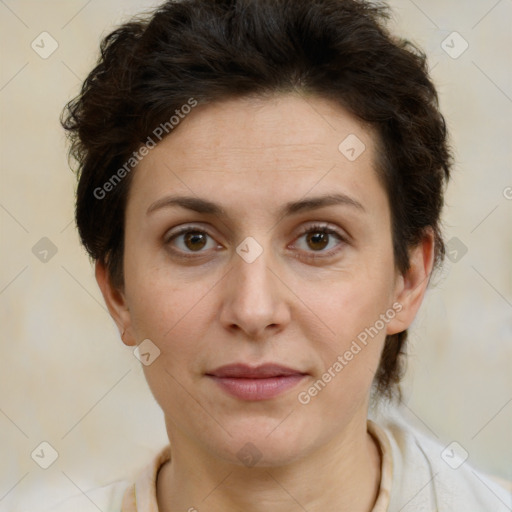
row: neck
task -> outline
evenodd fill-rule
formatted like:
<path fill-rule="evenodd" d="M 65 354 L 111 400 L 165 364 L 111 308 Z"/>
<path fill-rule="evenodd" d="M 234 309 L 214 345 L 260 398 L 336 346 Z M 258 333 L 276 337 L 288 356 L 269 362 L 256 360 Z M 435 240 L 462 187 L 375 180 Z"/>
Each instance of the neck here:
<path fill-rule="evenodd" d="M 157 483 L 157 495 L 160 512 L 169 512 L 178 510 L 191 511 L 206 509 L 212 512 L 265 512 L 272 510 L 283 512 L 295 512 L 301 508 L 310 512 L 333 510 L 340 512 L 371 512 L 377 498 L 380 481 L 380 451 L 371 435 L 366 431 L 366 418 L 334 438 L 320 449 L 286 466 L 258 467 L 239 466 L 213 457 L 201 450 L 184 435 L 174 431 L 171 440 L 172 459 L 159 471 Z"/>

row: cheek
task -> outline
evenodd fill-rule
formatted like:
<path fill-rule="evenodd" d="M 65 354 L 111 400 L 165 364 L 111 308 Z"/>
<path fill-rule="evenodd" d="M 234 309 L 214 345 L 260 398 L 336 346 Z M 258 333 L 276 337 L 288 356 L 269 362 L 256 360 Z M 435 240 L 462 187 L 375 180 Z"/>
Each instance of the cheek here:
<path fill-rule="evenodd" d="M 124 264 L 125 272 L 125 289 L 130 315 L 131 325 L 138 337 L 155 338 L 155 343 L 162 340 L 163 336 L 174 328 L 200 298 L 198 294 L 198 285 L 185 283 L 178 275 L 172 276 L 163 263 L 153 254 L 153 250 L 144 239 L 140 240 L 132 233 L 131 239 L 127 236 Z"/>
<path fill-rule="evenodd" d="M 298 403 L 305 407 L 304 412 L 308 416 L 312 428 L 325 428 L 325 425 L 339 425 L 358 410 L 365 405 L 379 362 L 386 335 L 386 320 L 382 320 L 382 315 L 390 321 L 394 315 L 385 286 L 378 289 L 365 280 L 359 280 L 341 287 L 333 287 L 330 301 L 322 301 L 317 298 L 317 309 L 329 328 L 324 330 L 325 335 L 319 337 L 311 330 L 305 333 L 312 348 L 312 357 L 318 358 L 319 373 L 313 376 L 299 391 L 297 397 Z"/>
<path fill-rule="evenodd" d="M 302 290 L 303 296 L 308 297 L 307 303 L 321 320 L 320 326 L 324 335 L 318 335 L 311 322 L 303 322 L 304 335 L 311 343 L 315 356 L 319 358 L 322 374 L 315 377 L 321 379 L 316 388 L 307 391 L 306 402 L 309 398 L 316 400 L 314 393 L 320 393 L 324 396 L 318 403 L 334 402 L 346 409 L 365 396 L 370 386 L 379 363 L 388 324 L 395 316 L 393 308 L 393 278 L 391 258 L 385 257 L 360 266 L 354 272 L 339 274 Z"/>
<path fill-rule="evenodd" d="M 314 284 L 309 283 L 297 294 L 307 298 L 306 303 L 318 316 L 323 322 L 326 331 L 334 340 L 334 344 L 342 347 L 348 341 L 354 338 L 367 327 L 372 325 L 393 305 L 393 281 L 390 269 L 384 264 L 381 269 L 377 264 L 372 270 L 367 266 L 363 269 L 337 276 L 333 274 L 325 279 Z"/>
<path fill-rule="evenodd" d="M 194 346 L 188 338 L 193 338 L 192 334 L 200 329 L 200 323 L 196 320 L 199 318 L 206 321 L 210 309 L 208 305 L 209 300 L 208 293 L 210 287 L 200 282 L 179 285 L 170 280 L 148 278 L 139 282 L 134 299 L 130 304 L 132 327 L 138 337 L 150 338 L 163 350 L 168 346 L 179 344 L 188 347 Z"/>
<path fill-rule="evenodd" d="M 213 309 L 206 288 L 200 284 L 176 286 L 174 282 L 166 282 L 162 279 L 152 280 L 139 280 L 136 299 L 131 306 L 132 328 L 138 340 L 149 339 L 158 347 L 159 354 L 152 364 L 143 367 L 147 382 L 155 398 L 161 407 L 172 416 L 172 411 L 183 411 L 190 406 L 190 396 L 186 390 L 192 389 L 200 375 L 199 371 L 203 364 L 204 355 L 208 353 L 208 333 L 207 326 Z"/>
<path fill-rule="evenodd" d="M 171 373 L 181 380 L 195 378 L 204 362 L 211 336 L 208 336 L 208 327 L 212 325 L 218 308 L 212 303 L 215 299 L 215 284 L 218 278 L 214 276 L 193 278 L 170 274 L 170 269 L 152 268 L 150 264 L 142 267 L 134 257 L 132 265 L 128 258 L 127 267 L 132 271 L 126 280 L 126 290 L 129 302 L 131 325 L 138 342 L 148 338 L 159 348 L 160 354 L 155 364 L 144 368 L 149 380 L 155 378 L 153 374 L 160 372 L 163 379 L 168 380 Z"/>

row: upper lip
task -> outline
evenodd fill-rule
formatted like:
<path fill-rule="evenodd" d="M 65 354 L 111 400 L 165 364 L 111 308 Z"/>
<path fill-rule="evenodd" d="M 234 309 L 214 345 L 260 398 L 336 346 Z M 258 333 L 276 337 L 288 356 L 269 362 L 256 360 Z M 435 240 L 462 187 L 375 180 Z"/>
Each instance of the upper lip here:
<path fill-rule="evenodd" d="M 236 363 L 222 366 L 212 371 L 206 373 L 206 375 L 224 378 L 269 378 L 281 376 L 287 376 L 291 375 L 304 374 L 304 372 L 277 364 L 271 363 L 264 364 L 257 366 L 252 366 L 240 363 Z"/>

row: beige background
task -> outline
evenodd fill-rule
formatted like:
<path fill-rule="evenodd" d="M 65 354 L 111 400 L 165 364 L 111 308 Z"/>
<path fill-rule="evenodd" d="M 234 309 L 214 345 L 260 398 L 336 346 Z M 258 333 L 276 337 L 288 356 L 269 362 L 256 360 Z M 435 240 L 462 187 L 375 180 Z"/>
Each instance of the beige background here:
<path fill-rule="evenodd" d="M 64 103 L 74 95 L 96 59 L 99 39 L 127 16 L 159 2 L 104 0 L 29 1 L 0 0 L 2 65 L 0 73 L 1 145 L 0 235 L 1 239 L 0 302 L 2 335 L 0 365 L 0 510 L 18 511 L 35 510 L 70 495 L 121 478 L 130 478 L 166 440 L 162 414 L 148 391 L 139 362 L 123 344 L 103 304 L 88 258 L 80 247 L 73 223 L 74 177 L 67 165 L 65 141 L 57 120 Z M 511 0 L 433 1 L 393 0 L 395 30 L 425 47 L 453 138 L 457 161 L 443 219 L 446 241 L 455 237 L 468 249 L 465 255 L 451 241 L 451 251 L 457 250 L 458 262 L 446 261 L 445 270 L 429 293 L 411 334 L 410 361 L 404 414 L 445 446 L 455 439 L 469 452 L 469 463 L 512 480 L 512 281 L 511 277 L 512 243 L 511 215 L 512 209 L 512 80 L 510 63 L 512 4 Z M 60 454 L 54 465 L 43 471 L 29 455 L 42 441 L 48 441 Z M 455 30 L 470 44 L 459 58 L 451 58 L 440 45 Z M 30 46 L 46 30 L 59 44 L 55 52 L 44 60 Z M 31 250 L 42 237 L 49 238 L 58 251 L 45 263 Z M 451 52 L 461 49 L 462 41 L 449 37 Z"/>

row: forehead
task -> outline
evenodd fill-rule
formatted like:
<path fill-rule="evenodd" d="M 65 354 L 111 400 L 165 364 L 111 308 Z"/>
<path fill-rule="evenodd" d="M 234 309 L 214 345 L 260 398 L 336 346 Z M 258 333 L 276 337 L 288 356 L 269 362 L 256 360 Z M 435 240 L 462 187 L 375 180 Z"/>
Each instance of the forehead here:
<path fill-rule="evenodd" d="M 227 202 L 262 204 L 278 203 L 309 194 L 329 193 L 338 187 L 340 192 L 360 196 L 378 192 L 380 187 L 375 170 L 375 136 L 373 130 L 333 102 L 315 96 L 309 97 L 296 94 L 289 94 L 266 98 L 243 98 L 197 106 L 180 123 L 169 136 L 162 140 L 137 166 L 130 193 L 135 201 L 146 204 L 168 193 L 179 191 L 188 195 L 222 198 Z"/>

